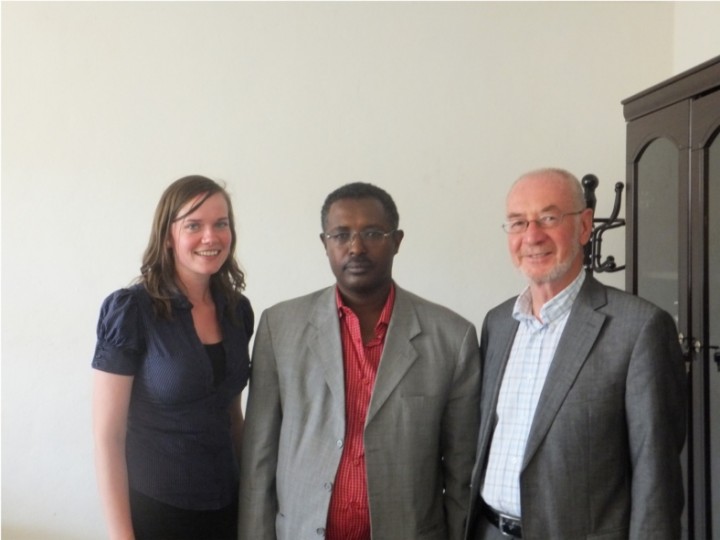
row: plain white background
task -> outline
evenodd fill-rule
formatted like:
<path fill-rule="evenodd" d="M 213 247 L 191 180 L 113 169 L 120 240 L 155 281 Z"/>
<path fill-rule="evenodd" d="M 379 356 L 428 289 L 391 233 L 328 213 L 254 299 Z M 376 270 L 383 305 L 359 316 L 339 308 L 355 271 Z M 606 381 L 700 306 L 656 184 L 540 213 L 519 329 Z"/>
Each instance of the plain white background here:
<path fill-rule="evenodd" d="M 103 297 L 136 277 L 155 205 L 164 187 L 180 176 L 198 172 L 226 182 L 233 198 L 238 224 L 238 256 L 248 274 L 247 294 L 258 312 L 276 302 L 333 283 L 319 239 L 319 209 L 328 191 L 356 179 L 379 184 L 395 196 L 406 235 L 394 269 L 398 284 L 456 310 L 480 326 L 487 309 L 519 291 L 524 283 L 511 266 L 500 226 L 506 189 L 521 172 L 543 166 L 564 166 L 580 176 L 592 172 L 600 177 L 598 215 L 611 211 L 613 183 L 624 180 L 625 145 L 621 100 L 720 53 L 720 3 L 483 3 L 241 3 L 141 2 L 22 3 L 2 2 L 2 534 L 4 539 L 92 540 L 106 535 L 93 470 L 91 426 L 91 364 L 98 311 Z M 620 231 L 602 245 L 623 262 L 624 236 Z M 603 281 L 623 287 L 624 274 L 599 276 Z"/>

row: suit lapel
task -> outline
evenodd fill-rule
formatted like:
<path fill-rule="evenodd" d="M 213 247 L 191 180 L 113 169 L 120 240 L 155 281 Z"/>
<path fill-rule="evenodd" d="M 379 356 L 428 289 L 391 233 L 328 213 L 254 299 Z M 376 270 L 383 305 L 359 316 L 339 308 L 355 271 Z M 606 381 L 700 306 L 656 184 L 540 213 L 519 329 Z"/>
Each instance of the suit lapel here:
<path fill-rule="evenodd" d="M 412 344 L 412 339 L 421 333 L 421 327 L 411 299 L 403 290 L 396 286 L 396 297 L 383 351 L 380 362 L 366 420 L 366 425 L 372 420 L 414 362 L 419 355 Z"/>
<path fill-rule="evenodd" d="M 335 293 L 335 287 L 330 287 L 320 294 L 309 317 L 310 333 L 308 340 L 308 346 L 311 354 L 318 358 L 322 364 L 327 384 L 332 394 L 335 410 L 339 411 L 343 420 L 345 416 L 345 399 L 344 378 L 343 355 Z"/>
<path fill-rule="evenodd" d="M 483 367 L 480 406 L 480 412 L 481 422 L 478 437 L 478 445 L 476 458 L 471 477 L 473 486 L 480 486 L 492 438 L 497 422 L 497 416 L 496 412 L 499 393 L 510 352 L 519 323 L 510 317 L 511 307 L 508 307 L 500 316 L 502 320 L 509 320 L 510 324 L 502 324 L 492 330 L 493 338 L 489 341 L 486 327 L 483 327 L 481 350 L 481 362 Z M 514 304 L 514 299 L 507 304 L 511 306 Z M 475 497 L 476 489 L 473 494 Z"/>
<path fill-rule="evenodd" d="M 483 375 L 484 381 L 492 381 L 491 385 L 484 383 L 482 387 L 484 393 L 488 394 L 481 396 L 481 412 L 482 420 L 480 428 L 479 439 L 481 445 L 480 452 L 484 453 L 488 451 L 491 437 L 497 423 L 497 406 L 500 389 L 512 346 L 519 323 L 510 317 L 511 323 L 497 328 L 497 335 L 493 336 L 492 342 L 487 351 L 484 352 L 483 365 L 486 371 Z M 494 360 L 499 357 L 499 361 Z"/>
<path fill-rule="evenodd" d="M 523 469 L 529 463 L 546 435 L 574 382 L 601 330 L 606 317 L 595 310 L 606 303 L 606 295 L 603 286 L 588 275 L 575 301 L 556 351 L 540 396 L 529 435 L 524 457 Z"/>

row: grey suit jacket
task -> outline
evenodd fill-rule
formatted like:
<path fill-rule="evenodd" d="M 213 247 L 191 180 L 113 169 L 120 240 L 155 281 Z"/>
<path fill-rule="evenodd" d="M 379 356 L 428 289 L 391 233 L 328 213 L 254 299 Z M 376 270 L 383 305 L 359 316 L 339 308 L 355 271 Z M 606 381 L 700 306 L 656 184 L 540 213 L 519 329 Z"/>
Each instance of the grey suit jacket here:
<path fill-rule="evenodd" d="M 462 538 L 469 495 L 469 479 L 474 460 L 479 422 L 479 350 L 475 326 L 454 313 L 396 287 L 396 298 L 365 424 L 364 439 L 372 540 L 457 540 Z M 343 356 L 334 286 L 303 297 L 279 304 L 263 312 L 256 336 L 242 452 L 240 499 L 240 539 L 245 540 L 315 540 L 323 536 L 333 484 L 340 459 L 345 431 L 345 406 Z"/>
<path fill-rule="evenodd" d="M 575 540 L 580 539 L 627 540 L 675 540 L 680 538 L 680 518 L 683 505 L 683 492 L 679 454 L 685 438 L 685 372 L 673 320 L 666 312 L 635 296 L 604 286 L 588 275 L 573 306 L 542 391 L 529 436 L 520 477 L 523 536 L 526 540 Z M 470 524 L 475 520 L 489 448 L 497 418 L 496 407 L 503 375 L 518 324 L 511 316 L 515 298 L 489 312 L 482 328 L 481 353 L 483 364 L 481 419 L 477 460 L 472 474 Z"/>

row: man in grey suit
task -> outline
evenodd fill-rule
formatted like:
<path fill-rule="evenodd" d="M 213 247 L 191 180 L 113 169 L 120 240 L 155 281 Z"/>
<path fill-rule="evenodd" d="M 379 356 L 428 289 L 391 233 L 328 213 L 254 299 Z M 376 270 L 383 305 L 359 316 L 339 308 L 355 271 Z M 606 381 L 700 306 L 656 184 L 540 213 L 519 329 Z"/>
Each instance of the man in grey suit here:
<path fill-rule="evenodd" d="M 321 239 L 336 280 L 336 285 L 271 307 L 262 314 L 255 340 L 246 422 L 243 436 L 240 497 L 240 539 L 245 540 L 309 540 L 323 537 L 334 540 L 460 540 L 463 536 L 479 421 L 479 350 L 475 326 L 455 313 L 403 290 L 392 280 L 392 263 L 403 238 L 395 203 L 385 191 L 371 184 L 356 183 L 343 186 L 327 196 L 321 214 Z"/>
<path fill-rule="evenodd" d="M 678 540 L 683 493 L 679 455 L 685 438 L 684 369 L 675 326 L 670 315 L 642 299 L 599 283 L 583 270 L 583 246 L 590 240 L 593 212 L 586 207 L 580 182 L 568 172 L 557 169 L 545 169 L 525 174 L 512 187 L 507 198 L 506 230 L 511 258 L 530 283 L 523 293 L 488 312 L 481 334 L 482 381 L 481 424 L 476 462 L 472 477 L 468 539 L 576 540 L 594 538 L 606 540 Z"/>

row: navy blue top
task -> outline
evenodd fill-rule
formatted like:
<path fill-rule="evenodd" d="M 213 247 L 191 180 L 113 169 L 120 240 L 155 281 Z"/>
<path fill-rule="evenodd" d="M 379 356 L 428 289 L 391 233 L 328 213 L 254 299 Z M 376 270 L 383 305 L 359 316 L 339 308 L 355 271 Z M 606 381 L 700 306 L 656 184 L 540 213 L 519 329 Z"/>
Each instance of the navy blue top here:
<path fill-rule="evenodd" d="M 225 378 L 216 387 L 213 383 L 213 365 L 194 328 L 190 302 L 181 294 L 172 300 L 173 320 L 155 317 L 150 296 L 142 284 L 113 292 L 102 304 L 97 330 L 97 344 L 92 364 L 93 368 L 112 373 L 134 376 L 128 415 L 126 454 L 130 487 L 159 501 L 181 508 L 196 510 L 213 510 L 229 505 L 237 488 L 238 476 L 230 430 L 229 404 L 246 386 L 249 375 L 248 341 L 253 332 L 254 315 L 249 301 L 243 295 L 235 310 L 237 323 L 226 312 L 227 302 L 218 295 L 213 295 L 222 332 L 226 366 Z"/>

